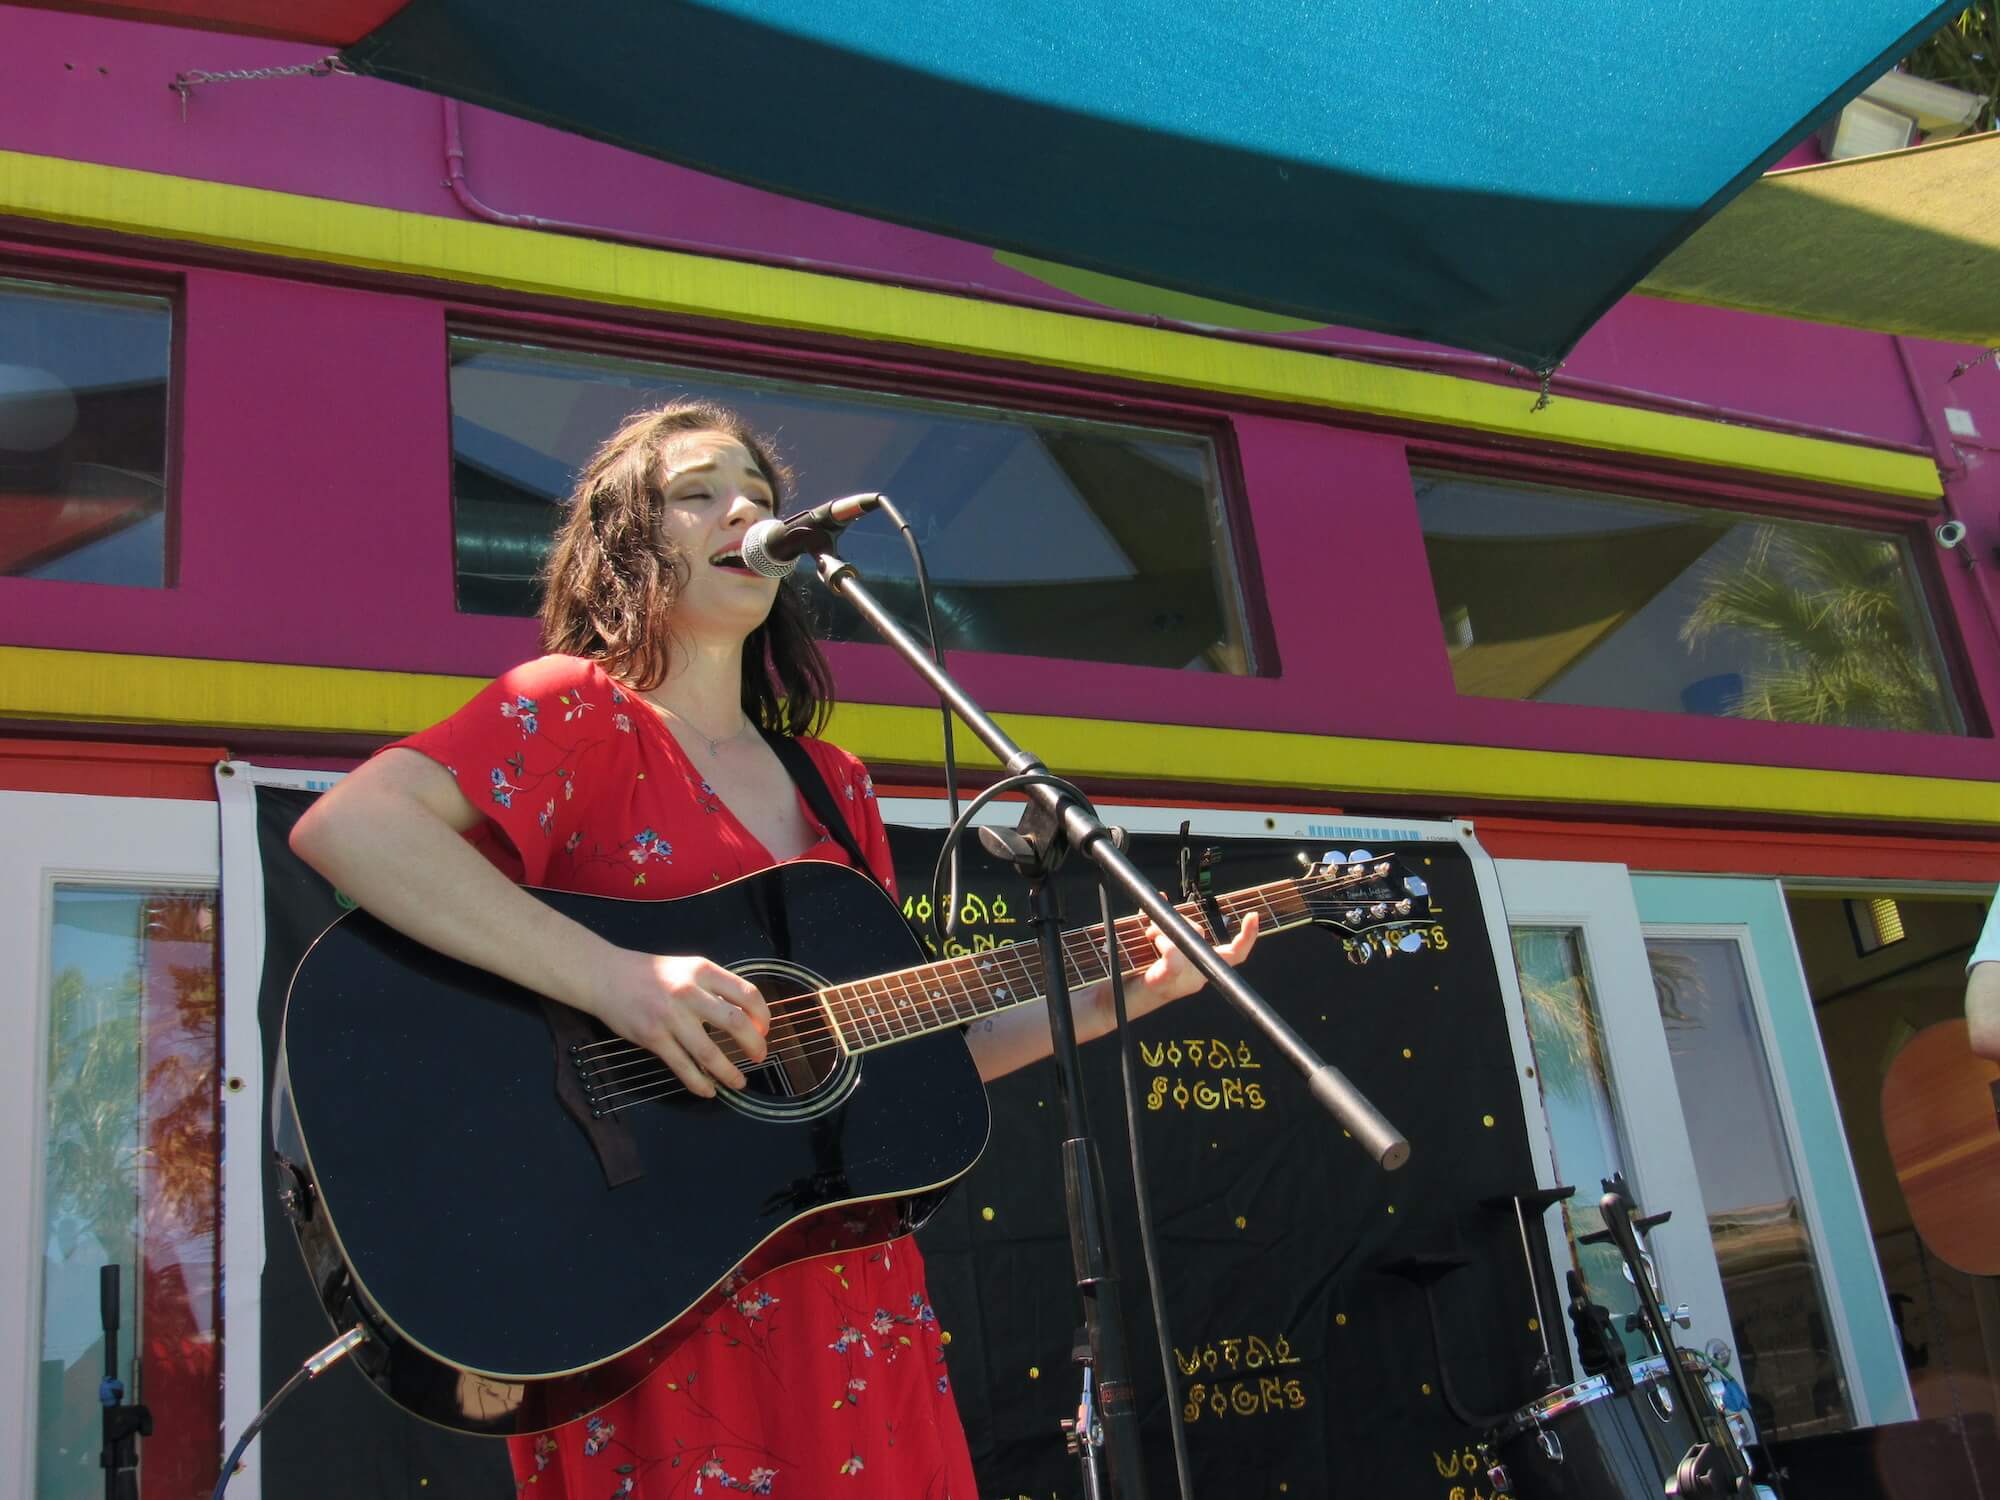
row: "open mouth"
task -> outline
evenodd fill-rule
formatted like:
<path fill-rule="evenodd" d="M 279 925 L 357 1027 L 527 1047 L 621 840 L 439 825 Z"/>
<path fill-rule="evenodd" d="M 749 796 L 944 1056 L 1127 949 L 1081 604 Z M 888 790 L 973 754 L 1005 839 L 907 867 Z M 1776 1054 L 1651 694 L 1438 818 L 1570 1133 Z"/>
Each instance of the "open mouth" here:
<path fill-rule="evenodd" d="M 712 555 L 709 560 L 712 566 L 747 573 L 751 571 L 743 561 L 739 549 L 725 549 Z"/>

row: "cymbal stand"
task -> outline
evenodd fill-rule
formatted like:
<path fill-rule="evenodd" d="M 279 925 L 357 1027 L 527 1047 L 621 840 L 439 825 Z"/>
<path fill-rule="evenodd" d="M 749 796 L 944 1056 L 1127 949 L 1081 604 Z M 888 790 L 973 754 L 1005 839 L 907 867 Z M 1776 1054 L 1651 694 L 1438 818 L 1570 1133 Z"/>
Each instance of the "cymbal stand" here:
<path fill-rule="evenodd" d="M 1701 1436 L 1713 1435 L 1713 1424 L 1703 1423 L 1697 1414 L 1714 1408 L 1707 1393 L 1681 1362 L 1651 1265 L 1638 1245 L 1631 1202 L 1621 1173 L 1604 1180 L 1600 1208 L 1609 1233 L 1625 1261 L 1639 1293 L 1639 1318 L 1667 1365 L 1667 1374 Z M 1752 1496 L 1755 1490 L 1748 1458 L 1730 1436 L 1719 1442 L 1697 1441 L 1681 1461 L 1665 1492 L 1670 1497 Z M 1650 1224 L 1664 1222 L 1657 1215 Z M 1716 1419 L 1728 1427 L 1718 1411 Z"/>
<path fill-rule="evenodd" d="M 1491 1209 L 1511 1208 L 1515 1220 L 1535 1308 L 1536 1321 L 1543 1352 L 1537 1371 L 1551 1390 L 1570 1384 L 1575 1376 L 1567 1346 L 1560 1341 L 1552 1345 L 1549 1334 L 1551 1306 L 1555 1307 L 1560 1320 L 1562 1302 L 1557 1294 L 1545 1260 L 1535 1255 L 1526 1222 L 1531 1211 L 1539 1225 L 1547 1209 L 1570 1198 L 1576 1191 L 1573 1186 L 1563 1185 L 1484 1200 L 1484 1206 Z"/>

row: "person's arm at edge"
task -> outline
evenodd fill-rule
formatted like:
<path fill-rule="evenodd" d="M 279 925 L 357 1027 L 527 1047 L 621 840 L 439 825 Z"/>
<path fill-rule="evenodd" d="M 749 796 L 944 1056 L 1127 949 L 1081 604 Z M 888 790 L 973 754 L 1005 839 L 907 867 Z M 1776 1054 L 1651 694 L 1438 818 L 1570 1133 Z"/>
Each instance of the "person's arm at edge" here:
<path fill-rule="evenodd" d="M 481 819 L 450 773 L 418 751 L 395 747 L 350 773 L 302 816 L 290 836 L 293 851 L 363 909 L 426 946 L 598 1017 L 620 1034 L 657 1052 L 695 1093 L 712 1094 L 711 1076 L 738 1088 L 744 1080 L 704 1029 L 704 1023 L 728 1030 L 752 1059 L 764 1055 L 760 1028 L 768 1027 L 768 1011 L 752 985 L 705 959 L 644 954 L 619 948 L 515 886 L 462 837 Z"/>
<path fill-rule="evenodd" d="M 2000 961 L 1979 961 L 1971 966 L 1965 993 L 1965 1014 L 1968 1025 L 1971 1050 L 1980 1056 L 2000 1062 Z"/>
<path fill-rule="evenodd" d="M 1982 1057 L 2000 1062 L 2000 893 L 1990 900 L 1983 927 L 1968 959 L 1964 1009 L 1968 1027 L 1970 1051 Z"/>

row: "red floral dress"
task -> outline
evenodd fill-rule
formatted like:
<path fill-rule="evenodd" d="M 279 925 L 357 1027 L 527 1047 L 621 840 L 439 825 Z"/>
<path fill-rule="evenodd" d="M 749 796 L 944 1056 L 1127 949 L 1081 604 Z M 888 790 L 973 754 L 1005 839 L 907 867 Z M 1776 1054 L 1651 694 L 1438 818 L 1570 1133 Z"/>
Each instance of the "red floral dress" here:
<path fill-rule="evenodd" d="M 915 1243 L 905 1238 L 861 1252 L 794 1263 L 733 1289 L 733 1297 L 637 1389 L 582 1422 L 510 1444 L 518 1489 L 535 1500 L 604 1500 L 729 1494 L 813 1497 L 845 1493 L 974 1500 L 974 1477 Z M 519 883 L 626 898 L 669 898 L 693 894 L 776 862 L 718 798 L 654 711 L 588 661 L 551 655 L 509 671 L 442 723 L 400 742 L 442 764 L 488 818 L 467 837 Z M 893 889 L 889 848 L 871 782 L 860 762 L 836 747 L 808 738 L 802 743 L 844 811 L 874 873 Z M 821 841 L 800 858 L 850 862 L 801 801 Z"/>

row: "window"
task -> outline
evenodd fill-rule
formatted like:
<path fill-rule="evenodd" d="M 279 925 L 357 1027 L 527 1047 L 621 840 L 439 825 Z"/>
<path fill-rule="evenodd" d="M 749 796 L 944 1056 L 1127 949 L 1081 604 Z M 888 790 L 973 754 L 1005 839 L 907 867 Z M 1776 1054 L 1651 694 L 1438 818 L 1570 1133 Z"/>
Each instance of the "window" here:
<path fill-rule="evenodd" d="M 215 892 L 64 882 L 53 889 L 49 995 L 35 1490 L 38 1500 L 88 1500 L 105 1492 L 99 1388 L 107 1356 L 99 1283 L 104 1266 L 119 1267 L 118 1372 L 129 1402 L 149 1404 L 159 1419 L 156 1435 L 140 1443 L 148 1493 L 205 1494 L 217 1475 L 216 1435 L 221 1421 L 217 1351 L 218 1114 L 217 939 Z"/>
<path fill-rule="evenodd" d="M 458 605 L 471 613 L 532 614 L 538 601 L 535 579 L 576 470 L 625 414 L 683 395 L 719 400 L 774 437 L 800 481 L 800 504 L 876 489 L 890 495 L 916 530 L 932 578 L 943 645 L 960 649 L 1243 674 L 1254 670 L 1238 594 L 1214 446 L 1205 438 L 1178 432 L 747 377 L 461 337 L 450 346 Z M 919 614 L 907 550 L 893 528 L 877 520 L 848 533 L 841 546 L 888 608 L 915 626 Z M 874 640 L 873 632 L 842 601 L 827 600 L 829 640 Z"/>
<path fill-rule="evenodd" d="M 1683 1112 L 1701 1179 L 1708 1224 L 1723 1282 L 1740 1370 L 1758 1430 L 1768 1441 L 1798 1438 L 1853 1426 L 1824 1284 L 1783 1122 L 1742 945 L 1732 938 L 1654 933 L 1647 935 L 1646 946 Z"/>
<path fill-rule="evenodd" d="M 161 588 L 167 581 L 165 497 L 171 308 L 164 298 L 0 279 L 0 575 Z"/>
<path fill-rule="evenodd" d="M 1610 1310 L 1632 1361 L 1643 1360 L 1652 1352 L 1642 1332 L 1624 1325 L 1638 1307 L 1638 1294 L 1616 1246 L 1608 1242 L 1584 1243 L 1606 1228 L 1596 1191 L 1601 1182 L 1628 1168 L 1605 1050 L 1601 1012 L 1591 976 L 1584 930 L 1576 927 L 1513 925 L 1509 926 L 1557 1180 L 1580 1190 L 1560 1205 L 1572 1263 L 1590 1300 Z"/>
<path fill-rule="evenodd" d="M 1853 727 L 1963 733 L 1908 547 L 1891 533 L 1419 470 L 1413 476 L 1437 604 L 1458 692 L 1468 695 Z"/>

